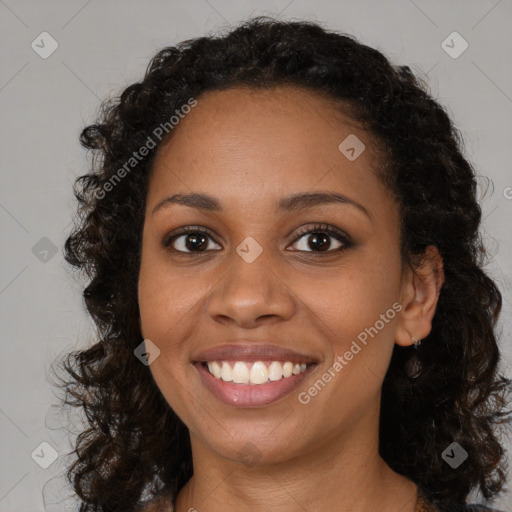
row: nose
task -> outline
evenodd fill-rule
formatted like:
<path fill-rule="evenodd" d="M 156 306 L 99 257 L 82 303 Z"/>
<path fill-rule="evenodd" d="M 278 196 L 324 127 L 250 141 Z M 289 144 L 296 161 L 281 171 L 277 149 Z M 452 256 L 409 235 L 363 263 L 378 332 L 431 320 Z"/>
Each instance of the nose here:
<path fill-rule="evenodd" d="M 225 323 L 231 322 L 242 328 L 253 328 L 264 322 L 281 321 L 287 320 L 293 316 L 295 309 L 295 298 L 283 272 L 279 272 L 278 265 L 272 263 L 271 258 L 264 251 L 260 256 L 250 263 L 245 260 L 234 250 L 232 255 L 227 263 L 227 269 L 223 278 L 214 288 L 207 302 L 207 313 L 217 322 Z"/>

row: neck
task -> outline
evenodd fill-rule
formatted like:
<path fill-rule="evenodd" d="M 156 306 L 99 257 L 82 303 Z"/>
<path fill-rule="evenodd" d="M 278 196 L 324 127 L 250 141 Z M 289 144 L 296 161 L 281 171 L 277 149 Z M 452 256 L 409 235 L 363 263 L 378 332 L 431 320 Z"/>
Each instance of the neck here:
<path fill-rule="evenodd" d="M 301 455 L 281 463 L 250 466 L 214 455 L 199 439 L 191 437 L 194 465 L 194 475 L 179 493 L 175 508 L 175 512 L 186 512 L 192 510 L 203 512 L 264 511 L 275 509 L 285 512 L 301 510 L 336 510 L 342 512 L 362 512 L 368 510 L 414 512 L 417 490 L 413 483 L 392 471 L 378 454 L 378 428 L 374 436 L 357 434 L 338 436 L 312 451 L 303 450 Z"/>

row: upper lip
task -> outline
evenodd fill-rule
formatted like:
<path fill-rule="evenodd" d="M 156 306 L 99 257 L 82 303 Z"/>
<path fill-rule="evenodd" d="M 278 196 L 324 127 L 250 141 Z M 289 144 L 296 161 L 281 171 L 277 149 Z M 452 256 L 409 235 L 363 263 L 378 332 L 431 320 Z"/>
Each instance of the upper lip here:
<path fill-rule="evenodd" d="M 313 357 L 273 344 L 258 344 L 254 342 L 240 341 L 236 343 L 225 344 L 201 351 L 193 359 L 194 362 L 223 361 L 231 360 L 252 362 L 264 360 L 287 361 L 294 363 L 304 363 L 308 364 L 317 362 Z"/>

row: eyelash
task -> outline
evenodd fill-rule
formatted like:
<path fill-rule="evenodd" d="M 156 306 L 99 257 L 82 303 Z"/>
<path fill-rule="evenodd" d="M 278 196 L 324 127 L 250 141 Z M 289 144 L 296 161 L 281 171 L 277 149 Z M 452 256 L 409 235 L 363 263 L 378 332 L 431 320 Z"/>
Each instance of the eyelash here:
<path fill-rule="evenodd" d="M 334 253 L 341 252 L 354 246 L 354 243 L 348 235 L 341 230 L 327 224 L 316 224 L 311 228 L 305 228 L 298 233 L 292 245 L 301 239 L 304 235 L 311 234 L 326 234 L 343 244 L 338 249 L 331 249 L 324 252 L 310 251 L 298 251 L 309 253 L 317 257 L 322 257 L 331 255 Z M 182 255 L 202 256 L 210 251 L 181 251 L 170 247 L 173 242 L 178 238 L 184 235 L 193 234 L 200 234 L 210 238 L 217 244 L 220 245 L 214 238 L 208 230 L 200 227 L 189 226 L 189 227 L 180 228 L 178 231 L 166 236 L 162 242 L 164 248 L 172 250 L 172 252 Z"/>

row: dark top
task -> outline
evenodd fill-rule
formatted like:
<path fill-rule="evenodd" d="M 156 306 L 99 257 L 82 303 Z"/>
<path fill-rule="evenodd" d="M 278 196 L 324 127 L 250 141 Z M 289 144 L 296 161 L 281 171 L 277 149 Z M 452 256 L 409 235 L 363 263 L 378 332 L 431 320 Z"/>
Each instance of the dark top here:
<path fill-rule="evenodd" d="M 496 509 L 492 509 L 482 505 L 468 505 L 461 509 L 465 512 L 502 512 Z"/>
<path fill-rule="evenodd" d="M 502 512 L 496 509 L 492 509 L 482 505 L 468 504 L 452 505 L 448 506 L 441 503 L 435 503 L 427 498 L 419 488 L 418 490 L 418 495 L 415 512 Z"/>

